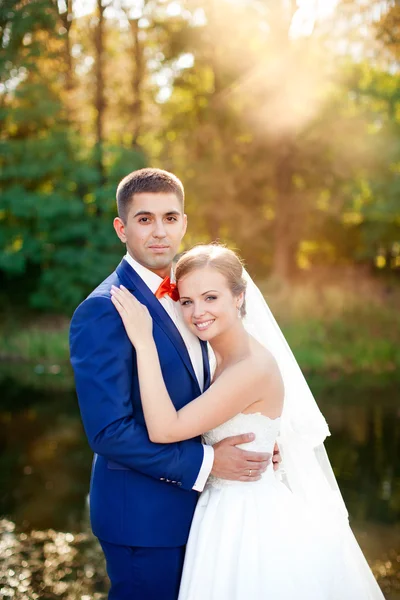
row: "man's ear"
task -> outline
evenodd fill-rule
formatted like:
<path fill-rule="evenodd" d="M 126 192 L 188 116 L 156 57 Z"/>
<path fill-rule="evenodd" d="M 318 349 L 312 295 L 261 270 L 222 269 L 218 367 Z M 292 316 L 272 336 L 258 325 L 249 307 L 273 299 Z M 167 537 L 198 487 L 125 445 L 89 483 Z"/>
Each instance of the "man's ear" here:
<path fill-rule="evenodd" d="M 183 229 L 183 233 L 182 237 L 186 234 L 188 222 L 188 219 L 186 214 L 184 214 L 183 217 L 184 228 Z"/>
<path fill-rule="evenodd" d="M 121 241 L 121 242 L 126 243 L 127 240 L 125 232 L 125 225 L 121 218 L 120 217 L 116 217 L 113 222 L 113 225 L 117 235 Z"/>

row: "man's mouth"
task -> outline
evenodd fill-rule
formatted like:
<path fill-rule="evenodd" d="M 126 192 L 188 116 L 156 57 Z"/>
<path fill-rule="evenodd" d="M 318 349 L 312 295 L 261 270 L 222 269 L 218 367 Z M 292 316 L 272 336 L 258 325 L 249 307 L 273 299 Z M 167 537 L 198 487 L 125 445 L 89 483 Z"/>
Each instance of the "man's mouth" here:
<path fill-rule="evenodd" d="M 148 247 L 154 251 L 161 251 L 168 250 L 169 248 L 169 246 L 165 245 L 152 245 Z"/>
<path fill-rule="evenodd" d="M 199 323 L 194 323 L 195 327 L 200 331 L 203 331 L 207 329 L 214 323 L 215 319 L 213 319 Z"/>

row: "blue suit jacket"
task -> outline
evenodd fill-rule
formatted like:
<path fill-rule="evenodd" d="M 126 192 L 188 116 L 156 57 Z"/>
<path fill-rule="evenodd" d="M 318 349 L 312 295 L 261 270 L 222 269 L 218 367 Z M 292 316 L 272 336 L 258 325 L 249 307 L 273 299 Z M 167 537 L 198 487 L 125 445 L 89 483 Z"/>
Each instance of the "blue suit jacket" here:
<path fill-rule="evenodd" d="M 198 396 L 201 392 L 185 345 L 176 327 L 160 303 L 128 263 L 124 259 L 117 268 L 76 310 L 71 321 L 70 336 L 71 363 L 74 369 L 77 393 L 84 427 L 91 447 L 95 453 L 92 470 L 90 493 L 90 509 L 93 532 L 100 538 L 115 544 L 137 546 L 164 547 L 180 546 L 186 543 L 198 495 L 192 488 L 200 470 L 204 453 L 200 438 L 172 444 L 156 444 L 149 441 L 141 403 L 135 351 L 126 334 L 120 317 L 110 300 L 110 286 L 124 284 L 149 310 L 153 319 L 153 332 L 167 389 L 177 410 Z M 206 345 L 202 343 L 205 388 L 209 386 L 210 376 Z"/>

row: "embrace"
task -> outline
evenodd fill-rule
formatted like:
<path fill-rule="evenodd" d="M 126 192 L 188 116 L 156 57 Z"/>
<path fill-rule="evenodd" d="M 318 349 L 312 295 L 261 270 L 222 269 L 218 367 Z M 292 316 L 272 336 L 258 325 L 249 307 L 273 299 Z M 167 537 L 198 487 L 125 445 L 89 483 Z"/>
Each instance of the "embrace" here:
<path fill-rule="evenodd" d="M 88 296 L 73 314 L 70 335 L 71 359 L 83 423 L 94 457 L 90 489 L 91 526 L 104 551 L 111 585 L 109 600 L 353 600 L 383 600 L 382 594 L 349 526 L 347 513 L 322 442 L 330 433 L 295 359 L 265 301 L 235 253 L 221 245 L 198 245 L 182 255 L 173 271 L 172 264 L 186 230 L 183 185 L 175 175 L 159 169 L 144 169 L 131 173 L 120 182 L 117 191 L 118 216 L 113 227 L 128 251 L 116 270 Z M 215 364 L 211 373 L 209 356 Z"/>

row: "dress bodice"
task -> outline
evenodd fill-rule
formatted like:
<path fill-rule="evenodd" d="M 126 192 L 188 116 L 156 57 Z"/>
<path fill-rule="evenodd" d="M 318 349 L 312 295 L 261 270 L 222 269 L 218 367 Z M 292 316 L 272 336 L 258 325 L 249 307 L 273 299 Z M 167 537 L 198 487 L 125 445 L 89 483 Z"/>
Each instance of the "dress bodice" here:
<path fill-rule="evenodd" d="M 231 419 L 203 435 L 206 444 L 213 445 L 228 437 L 249 433 L 255 434 L 255 439 L 251 442 L 239 445 L 237 447 L 247 450 L 259 452 L 267 452 L 272 454 L 276 440 L 279 434 L 280 422 L 280 417 L 272 419 L 258 412 L 259 413 L 239 413 Z M 210 476 L 207 483 L 217 487 L 232 484 L 238 482 L 223 480 Z M 268 473 L 273 471 L 272 467 L 265 472 L 263 479 Z"/>

